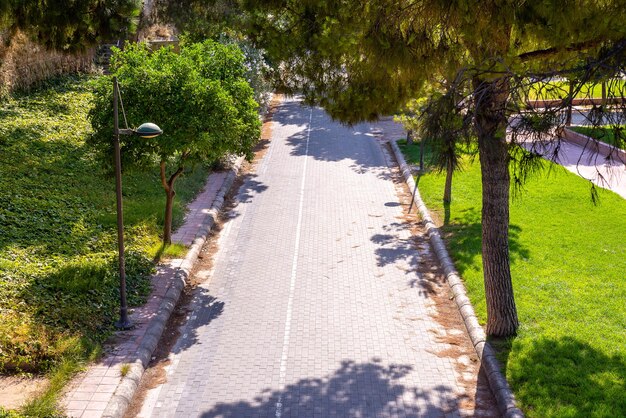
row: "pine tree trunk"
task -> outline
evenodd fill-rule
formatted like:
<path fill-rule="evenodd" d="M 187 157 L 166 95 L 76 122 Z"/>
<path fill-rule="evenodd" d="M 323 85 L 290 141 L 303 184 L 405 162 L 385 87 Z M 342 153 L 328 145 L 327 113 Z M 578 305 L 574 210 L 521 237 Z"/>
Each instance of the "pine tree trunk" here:
<path fill-rule="evenodd" d="M 163 242 L 164 245 L 171 245 L 172 225 L 172 221 L 173 203 L 175 195 L 176 194 L 172 186 L 169 191 L 166 191 L 166 201 L 164 219 Z"/>
<path fill-rule="evenodd" d="M 566 126 L 570 126 L 572 122 L 573 94 L 574 85 L 574 81 L 570 81 L 569 84 L 569 91 L 568 96 L 569 102 L 567 106 L 566 113 L 566 119 L 565 124 Z"/>
<path fill-rule="evenodd" d="M 449 161 L 446 170 L 446 179 L 445 183 L 443 199 L 444 203 L 450 203 L 451 201 L 451 193 L 452 181 L 453 173 L 454 169 L 451 161 Z"/>
<path fill-rule="evenodd" d="M 479 156 L 481 166 L 483 195 L 482 220 L 482 251 L 487 310 L 488 317 L 486 331 L 489 336 L 510 336 L 515 334 L 519 325 L 516 311 L 510 269 L 508 233 L 509 223 L 509 197 L 510 179 L 508 163 L 508 145 L 506 141 L 506 116 L 505 107 L 508 94 L 508 81 L 483 81 L 476 79 L 474 85 L 476 100 L 476 124 L 478 136 Z"/>
<path fill-rule="evenodd" d="M 420 151 L 419 168 L 420 172 L 424 173 L 424 161 L 425 143 L 426 139 L 422 136 L 420 140 Z"/>
<path fill-rule="evenodd" d="M 413 143 L 413 131 L 414 130 L 410 129 L 408 131 L 407 129 L 407 134 L 406 141 L 407 145 L 412 145 Z"/>

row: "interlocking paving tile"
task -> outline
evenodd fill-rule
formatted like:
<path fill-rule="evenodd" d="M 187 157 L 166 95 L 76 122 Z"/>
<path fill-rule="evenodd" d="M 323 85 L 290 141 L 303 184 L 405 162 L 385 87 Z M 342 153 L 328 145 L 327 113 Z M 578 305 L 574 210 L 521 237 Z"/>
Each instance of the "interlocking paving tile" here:
<path fill-rule="evenodd" d="M 386 160 L 372 125 L 364 124 L 348 128 L 331 121 L 322 110 L 303 107 L 294 98 L 281 103 L 274 116 L 272 140 L 267 154 L 239 191 L 239 201 L 221 235 L 212 276 L 198 288 L 192 303 L 193 312 L 171 354 L 166 383 L 150 392 L 156 402 L 146 405 L 139 416 L 170 417 L 450 417 L 459 416 L 459 399 L 462 389 L 455 374 L 453 360 L 435 355 L 440 348 L 436 335 L 440 326 L 430 318 L 428 294 L 417 289 L 422 281 L 415 269 L 420 257 L 419 250 L 412 247 L 409 232 L 400 220 L 402 212 Z"/>

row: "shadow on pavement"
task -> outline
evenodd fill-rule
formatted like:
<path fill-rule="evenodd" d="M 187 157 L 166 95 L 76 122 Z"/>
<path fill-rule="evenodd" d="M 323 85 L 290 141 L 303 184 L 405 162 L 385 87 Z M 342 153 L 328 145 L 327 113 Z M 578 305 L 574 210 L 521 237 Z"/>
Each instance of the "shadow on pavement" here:
<path fill-rule="evenodd" d="M 194 291 L 193 296 L 194 300 L 191 307 L 190 313 L 191 317 L 188 323 L 182 330 L 185 334 L 180 338 L 172 349 L 172 353 L 179 353 L 186 350 L 195 345 L 203 345 L 202 338 L 198 336 L 198 329 L 208 325 L 222 314 L 224 309 L 225 303 L 221 301 L 209 294 L 208 290 L 202 287 L 197 287 Z"/>
<path fill-rule="evenodd" d="M 415 239 L 410 233 L 410 224 L 406 223 L 393 223 L 384 227 L 386 234 L 375 234 L 369 239 L 379 246 L 375 251 L 377 265 L 380 267 L 396 264 L 400 270 L 404 270 L 406 274 L 413 274 L 416 270 L 420 261 L 420 257 L 415 244 Z M 401 236 L 406 234 L 406 238 Z"/>
<path fill-rule="evenodd" d="M 376 139 L 382 135 L 373 125 L 364 123 L 350 127 L 344 126 L 334 121 L 321 110 L 314 109 L 310 131 L 304 127 L 308 125 L 311 110 L 293 102 L 283 104 L 275 114 L 274 121 L 280 125 L 290 125 L 297 124 L 305 129 L 303 129 L 287 138 L 287 144 L 292 147 L 291 156 L 302 156 L 306 155 L 319 161 L 336 162 L 347 160 L 352 161 L 350 168 L 355 172 L 361 174 L 372 172 L 380 178 L 389 179 L 388 167 Z M 309 139 L 307 148 L 307 136 Z"/>
<path fill-rule="evenodd" d="M 248 203 L 252 200 L 254 196 L 259 194 L 267 190 L 268 186 L 261 182 L 255 179 L 258 176 L 254 174 L 246 174 L 243 179 L 243 183 L 240 188 L 235 198 L 236 203 Z"/>
<path fill-rule="evenodd" d="M 452 388 L 439 385 L 428 391 L 407 387 L 400 380 L 413 370 L 409 365 L 396 365 L 384 366 L 374 359 L 372 362 L 359 364 L 352 361 L 344 361 L 334 374 L 320 378 L 301 379 L 296 383 L 288 385 L 282 390 L 266 391 L 251 402 L 245 401 L 219 404 L 200 415 L 205 418 L 214 417 L 236 417 L 279 416 L 292 417 L 296 416 L 309 417 L 377 417 L 396 416 L 411 417 L 440 416 L 457 410 L 460 400 Z"/>

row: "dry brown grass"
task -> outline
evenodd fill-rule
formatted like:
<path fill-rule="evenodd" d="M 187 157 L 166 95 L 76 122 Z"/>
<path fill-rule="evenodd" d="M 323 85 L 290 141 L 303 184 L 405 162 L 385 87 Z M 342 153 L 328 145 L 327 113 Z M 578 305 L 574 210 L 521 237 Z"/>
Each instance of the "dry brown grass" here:
<path fill-rule="evenodd" d="M 79 54 L 72 54 L 49 50 L 32 42 L 24 33 L 18 32 L 8 41 L 0 36 L 0 97 L 17 90 L 26 90 L 40 83 L 45 80 L 58 75 L 93 71 L 93 61 L 95 50 L 91 49 Z"/>

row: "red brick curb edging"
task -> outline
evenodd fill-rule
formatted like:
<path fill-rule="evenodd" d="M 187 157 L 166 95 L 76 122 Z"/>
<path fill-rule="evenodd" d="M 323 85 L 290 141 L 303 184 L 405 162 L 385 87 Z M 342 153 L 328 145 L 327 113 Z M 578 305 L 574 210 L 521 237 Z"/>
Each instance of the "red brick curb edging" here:
<path fill-rule="evenodd" d="M 496 400 L 500 412 L 504 418 L 524 418 L 523 412 L 516 406 L 516 401 L 507 381 L 502 374 L 494 350 L 487 341 L 485 332 L 479 323 L 467 294 L 465 287 L 448 253 L 438 228 L 433 221 L 427 208 L 422 200 L 409 168 L 395 140 L 389 140 L 405 180 L 410 189 L 415 191 L 413 198 L 413 202 L 416 206 L 423 220 L 431 243 L 444 271 L 447 281 L 454 296 L 454 299 L 463 319 L 472 343 L 481 362 L 481 366 L 485 372 L 491 389 Z"/>

